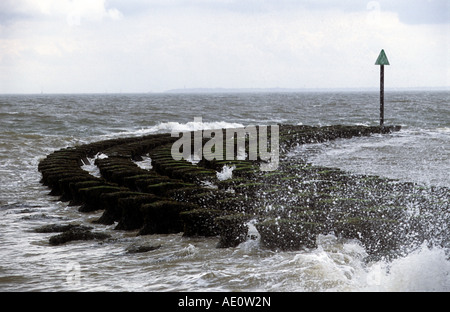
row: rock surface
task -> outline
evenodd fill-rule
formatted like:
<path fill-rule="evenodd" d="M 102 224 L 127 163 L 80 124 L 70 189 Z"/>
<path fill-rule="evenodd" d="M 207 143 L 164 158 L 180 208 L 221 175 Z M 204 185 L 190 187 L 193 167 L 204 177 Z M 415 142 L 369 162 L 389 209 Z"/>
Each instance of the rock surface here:
<path fill-rule="evenodd" d="M 99 233 L 93 232 L 85 227 L 73 227 L 64 231 L 60 234 L 50 237 L 49 241 L 50 245 L 54 246 L 64 244 L 68 242 L 81 240 L 85 241 L 88 240 L 93 240 L 95 239 L 102 240 L 106 239 L 110 237 L 110 235 L 103 233 Z"/>

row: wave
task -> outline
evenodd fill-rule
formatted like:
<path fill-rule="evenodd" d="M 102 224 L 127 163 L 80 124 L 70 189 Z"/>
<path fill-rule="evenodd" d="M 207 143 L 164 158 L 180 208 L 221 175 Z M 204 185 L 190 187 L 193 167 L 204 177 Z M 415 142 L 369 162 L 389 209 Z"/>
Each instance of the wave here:
<path fill-rule="evenodd" d="M 180 132 L 187 131 L 205 130 L 210 129 L 216 129 L 231 128 L 244 127 L 244 125 L 237 123 L 230 123 L 225 121 L 207 122 L 197 121 L 192 122 L 182 123 L 175 122 L 171 122 L 161 123 L 156 126 L 152 127 L 154 131 L 158 132 L 161 131 L 165 131 L 169 132 L 176 131 Z"/>
<path fill-rule="evenodd" d="M 450 262 L 446 255 L 444 249 L 436 247 L 428 248 L 424 242 L 420 248 L 404 257 L 396 259 L 389 263 L 381 261 L 371 265 L 365 277 L 367 282 L 365 290 L 372 291 L 408 292 L 423 291 L 435 292 L 436 291 L 450 291 Z"/>
<path fill-rule="evenodd" d="M 232 123 L 224 121 L 203 122 L 201 121 L 193 121 L 185 123 L 175 122 L 162 122 L 156 125 L 145 128 L 129 130 L 122 131 L 115 133 L 103 135 L 102 134 L 101 138 L 112 138 L 130 136 L 140 136 L 159 133 L 184 132 L 202 130 L 220 129 L 233 128 L 244 127 L 244 125 L 240 123 Z"/>
<path fill-rule="evenodd" d="M 450 290 L 450 260 L 442 247 L 428 247 L 425 242 L 415 250 L 395 259 L 387 260 L 383 259 L 371 262 L 367 260 L 368 253 L 358 240 L 350 240 L 339 238 L 332 234 L 317 236 L 318 248 L 314 249 L 295 252 L 269 252 L 260 246 L 259 239 L 249 239 L 245 242 L 240 244 L 232 254 L 237 257 L 244 258 L 241 265 L 247 267 L 248 275 L 242 278 L 242 284 L 248 285 L 251 290 L 262 291 L 286 291 L 290 292 L 307 291 L 328 291 L 340 292 L 344 291 L 359 292 L 388 292 L 425 291 L 429 292 Z M 233 275 L 234 273 L 231 269 L 227 273 Z"/>

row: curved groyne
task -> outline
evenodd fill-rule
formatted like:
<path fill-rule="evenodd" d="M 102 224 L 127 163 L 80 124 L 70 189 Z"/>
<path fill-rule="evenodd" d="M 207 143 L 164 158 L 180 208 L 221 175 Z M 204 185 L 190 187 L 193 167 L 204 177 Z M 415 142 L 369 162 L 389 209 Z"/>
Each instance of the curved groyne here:
<path fill-rule="evenodd" d="M 448 199 L 447 190 L 440 188 L 425 189 L 412 183 L 395 181 L 374 176 L 356 175 L 334 168 L 313 166 L 304 159 L 287 157 L 287 152 L 297 145 L 376 134 L 387 135 L 401 127 L 331 126 L 324 127 L 279 125 L 280 158 L 278 169 L 274 171 L 260 171 L 261 160 L 210 160 L 203 158 L 197 163 L 184 160 L 174 160 L 170 150 L 177 139 L 168 134 L 159 134 L 106 140 L 57 150 L 40 161 L 38 168 L 42 175 L 42 183 L 51 189 L 50 193 L 82 212 L 99 211 L 103 213 L 95 223 L 115 226 L 115 230 L 138 231 L 138 235 L 181 233 L 186 236 L 220 236 L 218 248 L 234 247 L 246 240 L 249 224 L 253 224 L 259 232 L 261 244 L 268 249 L 293 250 L 316 247 L 316 235 L 332 233 L 340 237 L 358 239 L 372 256 L 382 256 L 393 253 L 407 242 L 420 242 L 442 234 L 435 225 L 432 230 L 427 224 L 441 222 L 444 229 L 448 223 Z M 50 244 L 59 244 L 78 239 L 103 239 L 108 236 L 91 232 L 90 227 L 56 227 L 55 232 L 62 232 L 50 238 Z M 229 167 L 233 174 L 227 179 L 219 178 L 218 173 Z M 87 165 L 95 165 L 98 171 L 97 176 L 82 168 Z M 139 165 L 141 161 L 151 158 L 151 169 Z M 412 203 L 418 213 L 410 213 Z"/>

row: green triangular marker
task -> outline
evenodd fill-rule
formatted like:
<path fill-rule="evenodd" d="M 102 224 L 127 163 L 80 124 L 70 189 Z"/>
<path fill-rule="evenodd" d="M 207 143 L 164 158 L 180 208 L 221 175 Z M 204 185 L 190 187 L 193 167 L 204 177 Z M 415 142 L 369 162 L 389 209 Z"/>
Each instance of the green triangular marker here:
<path fill-rule="evenodd" d="M 390 65 L 387 57 L 384 51 L 384 49 L 382 49 L 376 61 L 375 65 Z"/>

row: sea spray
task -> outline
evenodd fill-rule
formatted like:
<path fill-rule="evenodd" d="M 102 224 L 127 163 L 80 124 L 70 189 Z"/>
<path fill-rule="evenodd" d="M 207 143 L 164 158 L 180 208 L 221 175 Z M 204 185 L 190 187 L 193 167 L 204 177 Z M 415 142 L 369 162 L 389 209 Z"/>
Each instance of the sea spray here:
<path fill-rule="evenodd" d="M 219 181 L 222 181 L 227 180 L 232 178 L 232 174 L 233 170 L 237 167 L 233 166 L 228 166 L 224 165 L 221 172 L 217 172 L 217 177 Z"/>
<path fill-rule="evenodd" d="M 446 255 L 444 249 L 437 247 L 428 247 L 425 242 L 418 249 L 403 257 L 399 257 L 391 262 L 380 261 L 368 266 L 367 279 L 367 284 L 364 290 L 373 291 L 406 292 L 446 292 L 450 291 L 450 261 Z"/>
<path fill-rule="evenodd" d="M 101 174 L 98 167 L 95 164 L 95 160 L 98 159 L 105 159 L 109 157 L 106 154 L 102 153 L 98 153 L 92 158 L 86 157 L 85 161 L 84 159 L 83 161 L 83 165 L 80 167 L 84 170 L 88 172 L 95 177 L 101 177 Z"/>

